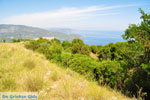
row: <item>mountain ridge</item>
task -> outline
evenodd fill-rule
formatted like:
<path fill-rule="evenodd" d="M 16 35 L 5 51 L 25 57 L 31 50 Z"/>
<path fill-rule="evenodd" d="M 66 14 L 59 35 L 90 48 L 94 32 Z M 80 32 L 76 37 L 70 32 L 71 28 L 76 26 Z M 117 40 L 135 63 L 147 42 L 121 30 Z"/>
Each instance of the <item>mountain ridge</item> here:
<path fill-rule="evenodd" d="M 36 27 L 28 26 L 24 25 L 20 25 L 6 24 L 0 24 L 0 38 L 4 38 L 8 39 L 17 38 L 29 39 L 33 39 L 41 37 L 52 37 L 57 38 L 63 40 L 71 40 L 75 38 L 79 38 L 82 36 L 73 34 L 67 34 L 62 32 L 56 31 L 52 31 Z"/>

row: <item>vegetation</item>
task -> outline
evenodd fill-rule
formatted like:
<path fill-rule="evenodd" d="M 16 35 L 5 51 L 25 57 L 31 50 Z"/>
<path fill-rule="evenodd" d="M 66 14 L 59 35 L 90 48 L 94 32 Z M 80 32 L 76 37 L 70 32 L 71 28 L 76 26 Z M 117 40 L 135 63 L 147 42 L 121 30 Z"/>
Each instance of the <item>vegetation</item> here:
<path fill-rule="evenodd" d="M 3 38 L 2 37 L 1 42 L 5 43 L 7 41 L 5 40 L 7 39 Z"/>
<path fill-rule="evenodd" d="M 96 54 L 97 52 L 98 54 L 98 47 L 94 45 L 91 45 L 90 48 L 92 53 Z"/>
<path fill-rule="evenodd" d="M 58 39 L 54 39 L 50 41 L 42 38 L 36 41 L 31 40 L 26 46 L 28 48 L 38 52 L 43 53 L 46 57 L 48 59 L 54 62 L 58 63 L 62 66 L 69 68 L 83 75 L 89 79 L 92 80 L 96 80 L 99 84 L 103 85 L 106 84 L 113 88 L 116 88 L 120 90 L 124 93 L 129 96 L 138 96 L 137 93 L 140 90 L 143 95 L 143 98 L 148 98 L 149 96 L 150 84 L 149 86 L 150 80 L 150 72 L 149 68 L 150 62 L 150 26 L 150 14 L 146 14 L 143 10 L 139 9 L 142 15 L 141 19 L 142 19 L 141 23 L 137 25 L 133 24 L 129 26 L 129 28 L 125 30 L 125 35 L 124 33 L 123 38 L 128 41 L 126 42 L 110 43 L 110 44 L 103 46 L 89 46 L 83 43 L 83 41 L 79 39 L 74 39 L 71 44 L 71 42 L 65 41 L 61 43 Z M 98 54 L 98 61 L 90 57 L 90 56 L 91 51 L 94 54 Z"/>
<path fill-rule="evenodd" d="M 89 55 L 90 51 L 90 50 L 89 46 L 84 44 L 82 40 L 78 39 L 73 39 L 72 44 L 72 50 L 71 50 L 73 54 L 80 53 L 78 54 Z"/>
<path fill-rule="evenodd" d="M 45 56 L 27 49 L 25 48 L 23 43 L 0 43 L 0 91 L 3 92 L 23 92 L 25 91 L 30 92 L 34 92 L 34 91 L 38 92 L 38 99 L 41 100 L 111 100 L 132 100 L 129 98 L 124 96 L 120 93 L 115 90 L 110 89 L 105 87 L 106 86 L 98 86 L 96 82 L 91 82 L 87 81 L 84 77 L 67 68 L 58 67 L 56 64 L 53 64 L 46 60 Z"/>
<path fill-rule="evenodd" d="M 128 81 L 133 85 L 128 86 L 130 87 L 129 90 L 133 89 L 134 91 L 131 92 L 135 93 L 133 92 L 138 89 L 137 88 L 134 84 L 135 84 L 143 89 L 142 91 L 148 93 L 150 92 L 150 84 L 149 86 L 150 80 L 150 14 L 146 14 L 143 10 L 139 9 L 142 15 L 141 17 L 142 21 L 141 23 L 137 25 L 133 24 L 129 26 L 129 28 L 125 31 L 125 35 L 123 35 L 124 39 L 126 39 L 129 43 L 132 46 L 130 46 L 134 51 L 131 52 L 135 54 L 131 56 L 134 61 L 132 68 L 134 68 L 136 69 L 133 74 L 130 80 Z M 149 98 L 150 96 L 150 94 L 146 94 L 148 95 Z"/>
<path fill-rule="evenodd" d="M 91 81 L 95 81 L 98 84 L 102 86 L 107 85 L 107 86 L 120 91 L 126 95 L 132 97 L 136 96 L 139 100 L 142 99 L 146 99 L 150 98 L 150 40 L 150 14 L 144 12 L 143 10 L 139 9 L 142 15 L 141 17 L 142 21 L 138 24 L 133 24 L 129 25 L 128 29 L 125 30 L 125 34 L 122 36 L 127 42 L 110 43 L 106 45 L 102 46 L 96 46 L 94 45 L 90 46 L 86 44 L 80 39 L 73 39 L 73 42 L 65 41 L 61 42 L 60 40 L 56 39 L 48 40 L 41 37 L 37 40 L 28 40 L 24 42 L 26 48 L 45 55 L 45 58 L 52 62 L 54 62 L 66 69 L 71 69 L 76 72 L 82 75 L 87 79 Z M 91 88 L 86 87 L 87 83 L 82 84 L 84 88 L 75 88 L 78 89 L 75 93 L 71 90 L 73 86 L 77 87 L 76 81 L 70 80 L 68 75 L 65 79 L 69 82 L 66 83 L 62 82 L 59 84 L 63 90 L 62 90 L 52 91 L 56 94 L 51 94 L 52 96 L 57 94 L 57 92 L 60 91 L 59 97 L 62 97 L 66 99 L 78 99 L 78 97 L 90 98 L 91 94 L 94 100 L 99 100 L 103 98 L 99 93 L 100 93 L 99 87 L 95 86 Z M 44 88 L 43 85 L 45 86 L 49 84 L 42 79 L 42 75 L 38 75 L 38 73 L 36 73 L 39 78 L 37 81 L 35 75 L 31 74 L 28 78 L 25 78 L 27 82 L 25 86 L 28 91 L 39 91 Z M 36 69 L 37 64 L 35 60 L 30 60 L 26 59 L 22 64 L 27 71 Z M 63 77 L 56 70 L 49 76 L 45 76 L 45 78 L 53 82 L 56 82 Z M 1 81 L 2 86 L 0 89 L 6 88 L 7 90 L 11 85 L 16 86 L 16 83 L 11 79 Z M 6 55 L 0 53 L 3 59 L 7 59 L 13 54 L 8 52 Z M 3 69 L 0 74 L 0 78 L 3 77 L 3 71 L 8 69 Z M 13 42 L 25 41 L 27 40 L 14 40 Z M 87 93 L 85 88 L 92 90 Z M 84 92 L 80 94 L 78 92 L 82 89 Z M 5 81 L 8 85 L 6 86 L 4 85 Z M 91 57 L 91 54 L 96 55 L 93 57 Z M 51 89 L 46 90 L 51 92 Z M 51 87 L 56 87 L 56 83 L 55 85 Z M 75 82 L 70 84 L 71 81 Z M 47 72 L 51 74 L 51 71 Z M 17 87 L 13 87 L 14 90 Z M 72 72 L 71 76 L 74 75 Z M 15 69 L 18 70 L 20 69 Z M 118 99 L 121 100 L 123 99 Z"/>

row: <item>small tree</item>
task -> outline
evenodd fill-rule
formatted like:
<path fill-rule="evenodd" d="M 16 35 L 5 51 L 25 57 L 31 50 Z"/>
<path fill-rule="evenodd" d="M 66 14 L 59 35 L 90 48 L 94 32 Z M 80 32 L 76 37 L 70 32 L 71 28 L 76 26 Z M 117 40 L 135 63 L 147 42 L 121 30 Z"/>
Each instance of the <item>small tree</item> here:
<path fill-rule="evenodd" d="M 7 39 L 3 38 L 1 39 L 4 44 L 6 41 L 6 40 Z"/>
<path fill-rule="evenodd" d="M 134 62 L 133 68 L 136 69 L 133 74 L 131 78 L 128 82 L 127 88 L 133 92 L 134 93 L 138 90 L 135 84 L 139 86 L 137 87 L 143 88 L 143 92 L 145 92 L 149 93 L 150 91 L 150 58 L 150 15 L 149 13 L 145 13 L 142 9 L 139 9 L 140 13 L 142 14 L 141 19 L 142 19 L 141 23 L 136 25 L 137 24 L 131 24 L 125 32 L 125 35 L 123 35 L 123 38 L 128 41 L 129 45 L 131 45 L 132 50 L 133 48 L 132 54 L 134 55 L 128 55 L 129 57 L 127 58 L 132 58 Z M 147 95 L 150 97 L 150 94 Z"/>

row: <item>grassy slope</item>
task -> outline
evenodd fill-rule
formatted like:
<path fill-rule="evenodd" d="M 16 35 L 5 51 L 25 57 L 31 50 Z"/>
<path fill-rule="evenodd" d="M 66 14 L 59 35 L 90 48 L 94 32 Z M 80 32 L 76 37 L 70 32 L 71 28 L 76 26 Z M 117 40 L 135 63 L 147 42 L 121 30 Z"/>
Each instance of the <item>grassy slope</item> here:
<path fill-rule="evenodd" d="M 38 91 L 39 93 L 39 100 L 131 100 L 120 93 L 113 90 L 111 90 L 105 87 L 99 86 L 94 82 L 90 82 L 88 81 L 78 74 L 68 69 L 64 69 L 57 66 L 57 65 L 53 64 L 46 60 L 44 56 L 24 48 L 23 44 L 19 43 L 8 43 L 2 44 L 1 42 L 0 47 L 0 91 L 15 91 L 19 92 L 28 91 Z"/>

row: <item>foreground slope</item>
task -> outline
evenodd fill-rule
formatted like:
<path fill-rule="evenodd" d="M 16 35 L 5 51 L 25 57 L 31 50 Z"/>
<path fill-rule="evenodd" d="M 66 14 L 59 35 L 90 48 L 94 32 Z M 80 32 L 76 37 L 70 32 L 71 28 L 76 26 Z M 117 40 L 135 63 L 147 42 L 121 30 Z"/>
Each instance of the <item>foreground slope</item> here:
<path fill-rule="evenodd" d="M 90 82 L 85 79 L 80 75 L 74 72 L 69 69 L 64 69 L 59 67 L 55 64 L 53 64 L 46 60 L 44 56 L 29 50 L 25 49 L 22 43 L 1 43 L 0 46 L 0 92 L 11 91 L 23 92 L 28 91 L 38 91 L 39 95 L 39 100 L 131 100 L 120 93 L 105 87 L 99 86 L 94 82 Z"/>

